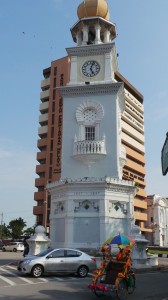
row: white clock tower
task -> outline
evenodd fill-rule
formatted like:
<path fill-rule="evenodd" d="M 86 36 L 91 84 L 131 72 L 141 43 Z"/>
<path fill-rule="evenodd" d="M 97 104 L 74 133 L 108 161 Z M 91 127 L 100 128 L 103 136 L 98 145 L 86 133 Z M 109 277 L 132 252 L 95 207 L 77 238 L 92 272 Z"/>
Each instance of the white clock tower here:
<path fill-rule="evenodd" d="M 66 49 L 71 62 L 70 81 L 66 86 L 59 87 L 59 91 L 63 99 L 63 129 L 62 152 L 62 168 L 60 181 L 48 184 L 48 189 L 51 195 L 51 213 L 50 217 L 51 231 L 51 239 L 53 246 L 80 248 L 97 248 L 111 235 L 115 235 L 119 233 L 128 234 L 133 220 L 133 202 L 135 190 L 134 183 L 122 180 L 122 169 L 126 161 L 126 152 L 124 147 L 121 143 L 121 116 L 125 108 L 124 91 L 123 83 L 115 82 L 114 73 L 118 68 L 116 47 L 113 41 L 116 36 L 116 29 L 115 24 L 109 22 L 109 15 L 108 6 L 105 0 L 85 0 L 78 6 L 78 21 L 71 29 L 72 37 L 77 46 Z"/>

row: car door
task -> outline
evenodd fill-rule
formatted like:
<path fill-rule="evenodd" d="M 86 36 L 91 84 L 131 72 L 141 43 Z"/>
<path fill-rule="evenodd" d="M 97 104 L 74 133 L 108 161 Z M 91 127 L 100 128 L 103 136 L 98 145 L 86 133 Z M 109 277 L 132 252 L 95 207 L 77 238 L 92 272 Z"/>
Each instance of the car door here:
<path fill-rule="evenodd" d="M 14 248 L 16 243 L 12 242 L 10 243 L 6 246 L 6 250 L 9 251 L 13 251 L 13 247 Z"/>
<path fill-rule="evenodd" d="M 64 263 L 65 253 L 64 249 L 56 249 L 48 255 L 46 256 L 45 261 L 45 268 L 46 272 L 62 272 L 64 269 Z"/>
<path fill-rule="evenodd" d="M 79 251 L 71 249 L 66 249 L 65 251 L 64 266 L 65 272 L 75 272 L 77 271 L 80 264 L 80 259 L 81 253 Z"/>

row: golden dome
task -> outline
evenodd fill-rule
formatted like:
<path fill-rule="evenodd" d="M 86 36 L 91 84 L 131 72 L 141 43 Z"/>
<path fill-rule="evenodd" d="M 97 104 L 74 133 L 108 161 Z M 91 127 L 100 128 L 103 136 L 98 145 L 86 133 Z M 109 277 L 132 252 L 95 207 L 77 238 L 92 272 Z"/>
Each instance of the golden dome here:
<path fill-rule="evenodd" d="M 85 0 L 78 6 L 77 13 L 79 19 L 85 18 L 94 17 L 98 16 L 103 18 L 107 20 L 109 20 L 110 16 L 109 14 L 108 5 L 106 1 L 107 0 Z"/>

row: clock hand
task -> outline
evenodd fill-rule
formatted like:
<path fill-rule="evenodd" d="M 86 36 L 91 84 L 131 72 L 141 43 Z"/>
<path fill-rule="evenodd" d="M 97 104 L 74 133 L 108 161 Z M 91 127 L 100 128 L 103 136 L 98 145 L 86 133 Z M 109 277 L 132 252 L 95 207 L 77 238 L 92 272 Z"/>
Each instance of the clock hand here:
<path fill-rule="evenodd" d="M 90 70 L 91 69 L 92 74 L 94 74 L 93 68 L 94 64 L 94 62 L 92 62 L 91 66 Z"/>

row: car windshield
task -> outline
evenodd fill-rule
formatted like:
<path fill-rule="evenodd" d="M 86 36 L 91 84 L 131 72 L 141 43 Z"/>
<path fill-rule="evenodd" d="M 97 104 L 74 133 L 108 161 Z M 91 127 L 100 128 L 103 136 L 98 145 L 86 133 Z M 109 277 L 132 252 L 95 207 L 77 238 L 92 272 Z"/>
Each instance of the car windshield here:
<path fill-rule="evenodd" d="M 42 257 L 46 255 L 52 251 L 54 249 L 50 248 L 48 248 L 36 255 L 38 257 Z"/>

